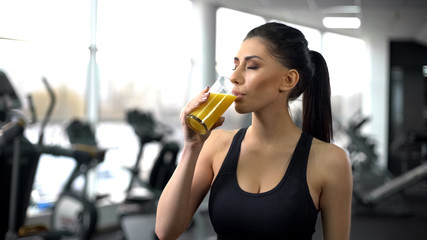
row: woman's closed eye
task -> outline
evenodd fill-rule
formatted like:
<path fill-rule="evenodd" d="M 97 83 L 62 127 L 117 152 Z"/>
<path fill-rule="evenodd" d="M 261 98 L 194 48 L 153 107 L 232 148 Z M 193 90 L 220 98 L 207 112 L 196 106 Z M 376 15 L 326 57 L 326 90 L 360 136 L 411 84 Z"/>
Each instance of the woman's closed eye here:
<path fill-rule="evenodd" d="M 258 69 L 258 66 L 247 66 L 247 69 L 251 69 L 254 70 Z"/>
<path fill-rule="evenodd" d="M 259 68 L 259 66 L 247 66 L 246 68 L 248 69 L 255 70 Z M 232 69 L 233 71 L 237 69 L 238 66 L 236 66 Z"/>

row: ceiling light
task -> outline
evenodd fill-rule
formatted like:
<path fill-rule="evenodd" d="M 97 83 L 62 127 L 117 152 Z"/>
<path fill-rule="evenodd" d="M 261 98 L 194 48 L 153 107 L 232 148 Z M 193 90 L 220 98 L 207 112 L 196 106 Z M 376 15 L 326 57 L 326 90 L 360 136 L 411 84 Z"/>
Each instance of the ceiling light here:
<path fill-rule="evenodd" d="M 333 28 L 352 29 L 356 29 L 360 27 L 361 26 L 361 22 L 359 18 L 357 17 L 324 17 L 323 20 L 323 25 L 327 28 Z"/>

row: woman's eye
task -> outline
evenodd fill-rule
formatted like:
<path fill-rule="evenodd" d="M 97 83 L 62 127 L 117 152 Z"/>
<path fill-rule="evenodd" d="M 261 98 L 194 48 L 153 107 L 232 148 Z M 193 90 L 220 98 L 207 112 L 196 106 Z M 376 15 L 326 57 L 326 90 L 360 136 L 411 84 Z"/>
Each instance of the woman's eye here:
<path fill-rule="evenodd" d="M 255 70 L 259 68 L 259 66 L 247 66 L 246 68 L 248 69 Z M 236 66 L 232 69 L 233 71 L 237 69 L 238 66 Z"/>

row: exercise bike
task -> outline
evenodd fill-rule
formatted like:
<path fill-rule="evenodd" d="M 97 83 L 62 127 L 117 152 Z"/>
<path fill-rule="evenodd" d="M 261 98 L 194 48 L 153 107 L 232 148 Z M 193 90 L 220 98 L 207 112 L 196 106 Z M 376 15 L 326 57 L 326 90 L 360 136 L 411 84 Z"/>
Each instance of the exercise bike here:
<path fill-rule="evenodd" d="M 71 187 L 73 180 L 81 174 L 85 175 L 89 169 L 93 167 L 95 162 L 100 162 L 104 159 L 105 151 L 89 145 L 75 145 L 71 148 L 65 148 L 58 146 L 48 146 L 43 144 L 43 133 L 55 104 L 55 97 L 51 88 L 44 78 L 44 84 L 48 90 L 51 101 L 40 129 L 39 140 L 37 144 L 31 144 L 22 134 L 26 121 L 19 117 L 12 118 L 9 123 L 16 127 L 11 129 L 18 129 L 11 138 L 10 127 L 1 126 L 4 134 L 8 130 L 7 138 L 2 134 L 2 147 L 0 151 L 1 168 L 2 176 L 6 177 L 2 183 L 2 190 L 11 192 L 9 201 L 2 196 L 2 212 L 9 207 L 9 214 L 1 214 L 2 235 L 5 235 L 7 240 L 13 240 L 21 237 L 36 236 L 43 239 L 61 239 L 65 237 L 73 239 L 90 239 L 95 230 L 96 220 L 96 210 L 93 203 L 84 196 L 85 189 L 81 192 L 74 191 Z M 76 166 L 63 191 L 52 211 L 51 229 L 47 232 L 45 228 L 32 228 L 28 229 L 23 227 L 38 162 L 41 154 L 50 154 L 56 156 L 66 156 L 76 160 Z M 20 107 L 20 103 L 9 81 L 5 76 L 0 74 L 0 87 L 2 101 L 0 105 L 8 106 L 10 102 L 19 102 L 14 107 Z M 1 115 L 6 116 L 5 121 L 7 121 L 7 114 L 17 112 L 8 108 L 2 110 Z M 13 147 L 10 147 L 10 140 L 13 140 Z M 7 231 L 2 226 L 8 226 Z M 31 102 L 31 109 L 34 109 Z"/>

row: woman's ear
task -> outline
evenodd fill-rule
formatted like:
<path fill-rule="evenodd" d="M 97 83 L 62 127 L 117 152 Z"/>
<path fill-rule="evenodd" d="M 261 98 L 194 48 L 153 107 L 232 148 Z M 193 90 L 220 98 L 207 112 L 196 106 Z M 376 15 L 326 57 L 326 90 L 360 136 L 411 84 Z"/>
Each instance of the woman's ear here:
<path fill-rule="evenodd" d="M 287 71 L 283 76 L 279 90 L 282 91 L 288 91 L 294 88 L 298 82 L 299 80 L 299 75 L 298 71 L 294 69 L 291 69 Z"/>

